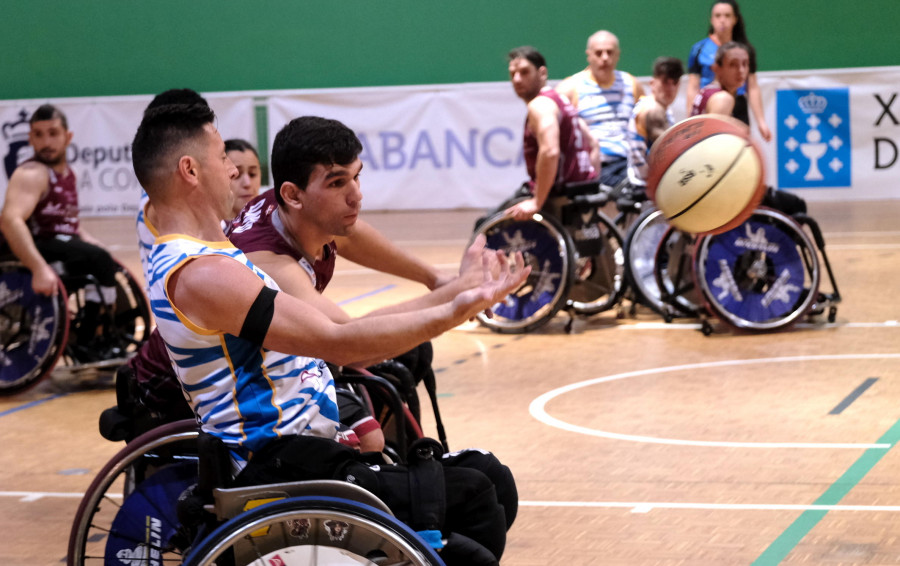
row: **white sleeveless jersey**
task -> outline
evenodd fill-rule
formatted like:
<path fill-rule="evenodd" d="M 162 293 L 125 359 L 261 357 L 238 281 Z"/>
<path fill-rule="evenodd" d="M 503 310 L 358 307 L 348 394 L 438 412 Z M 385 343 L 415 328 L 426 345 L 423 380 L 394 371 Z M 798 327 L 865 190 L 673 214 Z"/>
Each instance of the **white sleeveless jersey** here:
<path fill-rule="evenodd" d="M 149 198 L 146 192 L 142 190 L 138 213 L 136 220 L 136 227 L 142 271 L 145 282 L 149 282 L 149 259 L 150 251 L 158 235 L 158 231 L 146 217 L 146 209 L 149 202 Z"/>
<path fill-rule="evenodd" d="M 615 70 L 613 84 L 607 87 L 598 84 L 588 69 L 573 75 L 574 84 L 577 95 L 577 109 L 580 117 L 584 120 L 600 147 L 602 161 L 617 157 L 628 157 L 628 142 L 626 134 L 627 125 L 636 101 L 637 80 L 627 72 Z"/>
<path fill-rule="evenodd" d="M 242 468 L 248 457 L 274 439 L 287 434 L 305 434 L 328 438 L 336 438 L 339 416 L 332 375 L 322 360 L 279 353 L 265 349 L 236 336 L 199 327 L 174 308 L 166 294 L 166 283 L 169 277 L 189 261 L 201 256 L 218 255 L 229 257 L 250 269 L 271 288 L 278 289 L 274 281 L 250 262 L 244 254 L 229 242 L 207 242 L 176 234 L 158 238 L 151 251 L 149 281 L 151 307 L 176 372 L 186 395 L 204 430 L 222 439 L 231 448 L 236 469 Z"/>

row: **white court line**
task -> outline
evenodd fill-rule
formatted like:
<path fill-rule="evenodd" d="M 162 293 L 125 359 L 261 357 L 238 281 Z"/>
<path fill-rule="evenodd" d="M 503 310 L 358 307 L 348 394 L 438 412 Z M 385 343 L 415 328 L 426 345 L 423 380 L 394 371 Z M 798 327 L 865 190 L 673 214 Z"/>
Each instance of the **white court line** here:
<path fill-rule="evenodd" d="M 800 511 L 835 511 L 880 512 L 900 512 L 900 506 L 830 505 L 755 504 L 729 504 L 674 502 L 598 502 L 576 501 L 526 501 L 519 501 L 519 507 L 591 508 L 620 508 L 631 509 L 633 513 L 646 513 L 655 509 L 686 509 L 756 511 L 773 511 L 777 510 Z M 18 498 L 20 502 L 32 502 L 47 498 L 83 499 L 84 493 L 7 491 L 0 491 L 0 497 Z M 113 494 L 108 497 L 122 498 L 120 494 Z"/>
<path fill-rule="evenodd" d="M 614 433 L 571 424 L 550 415 L 546 410 L 547 403 L 558 396 L 586 387 L 617 380 L 659 374 L 690 370 L 747 365 L 832 360 L 885 359 L 900 359 L 900 354 L 846 354 L 840 355 L 802 356 L 737 360 L 729 360 L 672 366 L 627 372 L 570 384 L 550 391 L 536 398 L 529 406 L 529 412 L 537 421 L 563 430 L 597 437 L 643 443 L 690 446 L 742 448 L 850 449 L 890 449 L 893 445 L 889 443 L 828 443 L 699 441 Z"/>
<path fill-rule="evenodd" d="M 732 504 L 665 502 L 608 502 L 546 501 L 520 501 L 518 506 L 523 507 L 591 508 L 623 508 L 630 509 L 634 513 L 646 513 L 655 509 L 735 510 L 740 511 L 772 511 L 777 510 L 800 511 L 830 511 L 900 512 L 900 506 L 894 506 L 834 505 L 805 505 L 783 504 Z"/>
<path fill-rule="evenodd" d="M 798 323 L 793 326 L 799 328 L 882 328 L 895 327 L 900 328 L 900 321 L 894 320 L 889 320 L 882 322 L 858 322 L 836 323 Z M 673 329 L 674 330 L 698 330 L 703 326 L 698 323 L 676 323 L 654 322 L 637 322 L 639 323 L 617 325 L 615 328 L 621 330 Z"/>

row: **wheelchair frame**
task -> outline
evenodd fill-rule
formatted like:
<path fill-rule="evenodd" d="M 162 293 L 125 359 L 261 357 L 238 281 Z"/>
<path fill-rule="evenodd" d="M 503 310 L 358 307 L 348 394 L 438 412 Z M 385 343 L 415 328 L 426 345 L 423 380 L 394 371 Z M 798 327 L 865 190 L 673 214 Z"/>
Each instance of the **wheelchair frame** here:
<path fill-rule="evenodd" d="M 825 249 L 825 243 L 818 224 L 806 214 L 789 215 L 770 208 L 759 207 L 745 223 L 730 231 L 720 234 L 695 236 L 668 226 L 657 244 L 653 262 L 654 285 L 647 284 L 647 242 L 657 237 L 642 234 L 653 227 L 658 232 L 660 212 L 651 209 L 642 214 L 629 231 L 627 250 L 630 283 L 643 294 L 642 302 L 658 312 L 670 323 L 675 316 L 701 316 L 701 331 L 708 336 L 713 330 L 707 314 L 740 331 L 769 331 L 788 327 L 809 314 L 821 314 L 827 309 L 827 322 L 834 322 L 841 297 Z M 829 293 L 820 292 L 821 266 L 826 270 L 831 289 Z"/>
<path fill-rule="evenodd" d="M 575 315 L 589 316 L 615 307 L 625 291 L 624 240 L 621 231 L 600 209 L 609 202 L 609 194 L 595 181 L 557 186 L 541 212 L 524 221 L 515 220 L 505 214 L 505 209 L 526 197 L 518 197 L 506 202 L 492 215 L 477 225 L 473 238 L 479 234 L 486 235 L 488 248 L 502 250 L 509 256 L 520 250 L 532 272 L 523 286 L 492 308 L 492 318 L 482 313 L 476 317 L 485 326 L 499 333 L 521 333 L 533 331 L 547 322 L 563 309 L 570 314 L 569 331 Z"/>
<path fill-rule="evenodd" d="M 97 361 L 85 357 L 84 345 L 78 345 L 73 332 L 83 322 L 84 288 L 98 283 L 91 277 L 78 277 L 60 274 L 60 292 L 53 298 L 35 295 L 31 289 L 31 273 L 14 257 L 0 260 L 0 341 L 3 345 L 4 356 L 27 345 L 31 361 L 26 369 L 17 365 L 14 370 L 3 371 L 12 364 L 0 365 L 0 395 L 10 395 L 22 392 L 36 385 L 55 369 L 70 376 L 90 374 L 102 369 L 119 366 L 127 358 L 120 356 L 113 359 Z M 116 279 L 117 284 L 116 307 L 113 318 L 106 313 L 102 322 L 104 335 L 113 337 L 122 355 L 130 355 L 149 335 L 151 323 L 149 304 L 140 286 L 126 268 L 120 264 Z M 53 311 L 53 320 L 43 319 L 43 327 L 36 323 L 46 308 Z M 56 367 L 60 356 L 66 360 L 67 365 Z M 17 296 L 26 300 L 25 307 L 15 301 Z"/>

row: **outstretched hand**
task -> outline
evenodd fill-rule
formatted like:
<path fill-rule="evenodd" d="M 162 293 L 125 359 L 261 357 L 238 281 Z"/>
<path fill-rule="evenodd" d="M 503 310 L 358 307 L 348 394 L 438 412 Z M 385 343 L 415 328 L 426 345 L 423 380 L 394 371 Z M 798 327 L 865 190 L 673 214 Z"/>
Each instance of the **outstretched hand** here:
<path fill-rule="evenodd" d="M 481 257 L 481 281 L 478 286 L 460 293 L 453 301 L 454 311 L 461 320 L 471 319 L 480 311 L 485 311 L 490 315 L 490 307 L 500 301 L 523 284 L 531 271 L 531 266 L 526 266 L 521 252 L 517 252 L 513 257 L 512 266 L 503 251 L 487 250 L 482 250 Z"/>

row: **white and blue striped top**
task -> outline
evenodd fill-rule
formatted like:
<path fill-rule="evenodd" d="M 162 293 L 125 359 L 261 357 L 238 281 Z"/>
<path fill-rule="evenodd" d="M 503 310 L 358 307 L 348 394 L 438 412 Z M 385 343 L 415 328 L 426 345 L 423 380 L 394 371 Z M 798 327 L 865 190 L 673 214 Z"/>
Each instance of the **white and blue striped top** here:
<path fill-rule="evenodd" d="M 244 265 L 262 279 L 266 285 L 277 290 L 278 286 L 271 278 L 252 264 L 245 255 L 228 241 L 206 242 L 176 233 L 157 238 L 151 250 L 149 280 L 151 308 L 184 391 L 204 431 L 221 438 L 231 449 L 236 470 L 241 469 L 251 454 L 279 436 L 294 434 L 336 438 L 339 416 L 332 375 L 323 360 L 284 354 L 268 350 L 236 336 L 198 326 L 172 305 L 167 294 L 168 278 L 188 262 L 201 256 L 218 255 L 229 257 Z"/>
<path fill-rule="evenodd" d="M 627 72 L 615 70 L 613 84 L 605 86 L 597 83 L 589 69 L 573 74 L 574 85 L 577 95 L 577 109 L 580 117 L 584 120 L 600 147 L 602 161 L 617 157 L 627 157 L 629 149 L 626 131 L 636 100 L 637 80 Z"/>

